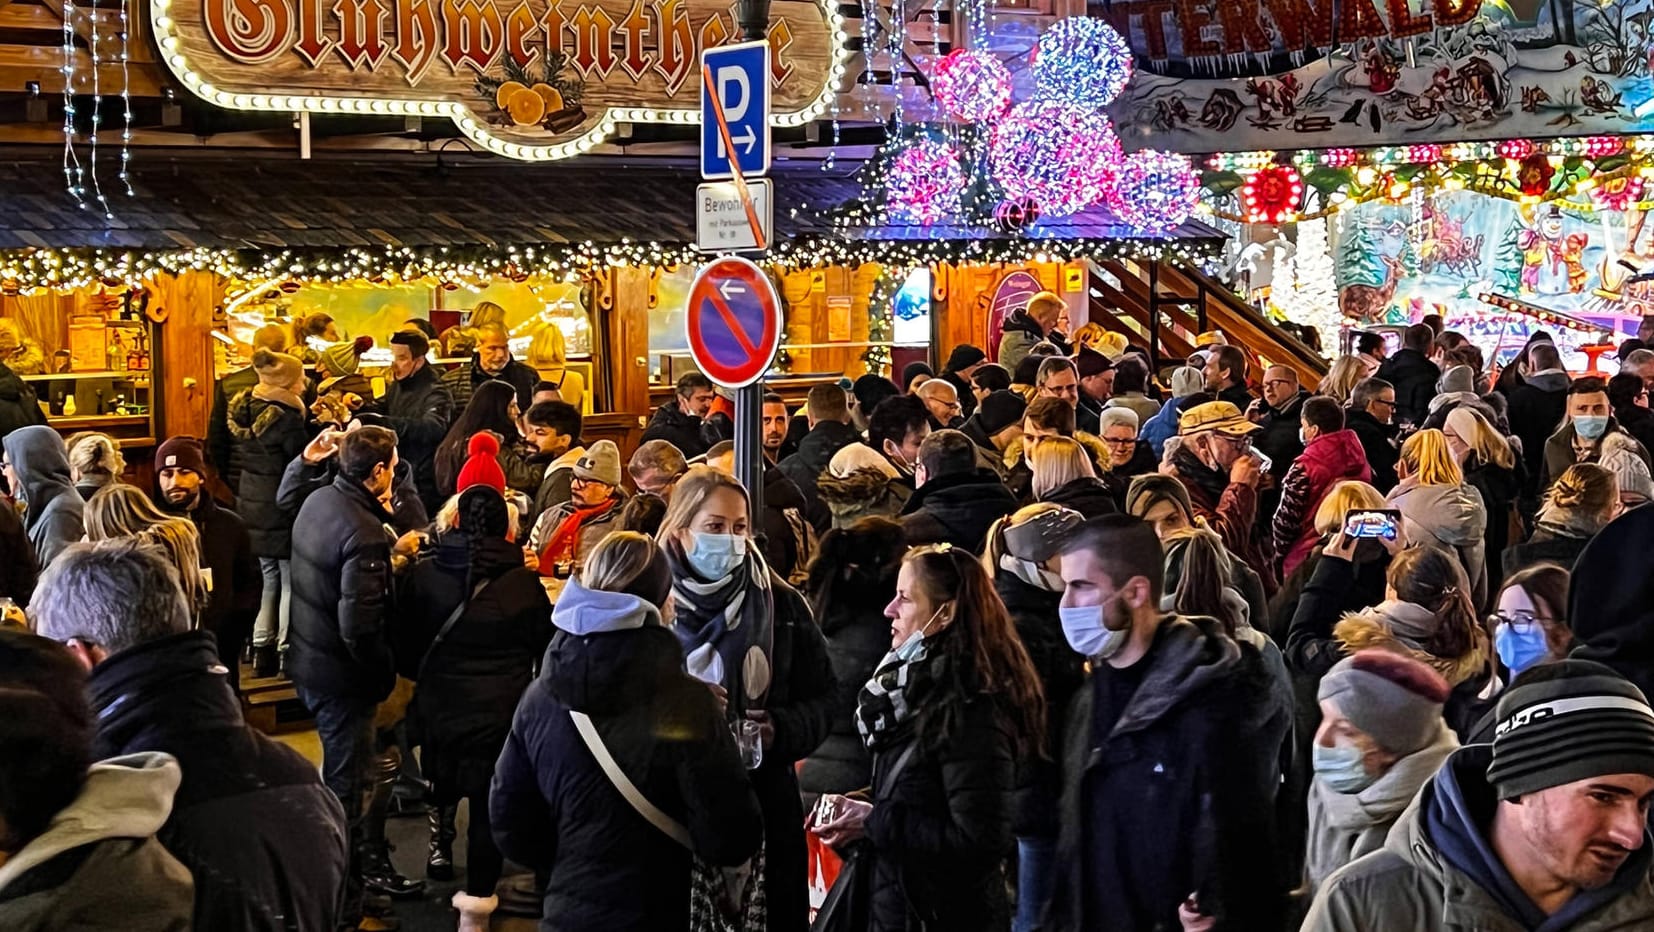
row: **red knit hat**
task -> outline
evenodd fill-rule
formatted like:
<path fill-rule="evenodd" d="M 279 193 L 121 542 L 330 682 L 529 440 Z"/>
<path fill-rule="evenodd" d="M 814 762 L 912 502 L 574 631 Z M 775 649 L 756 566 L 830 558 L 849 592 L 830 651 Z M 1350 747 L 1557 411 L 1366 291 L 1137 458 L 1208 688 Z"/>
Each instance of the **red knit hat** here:
<path fill-rule="evenodd" d="M 496 458 L 500 450 L 499 440 L 489 431 L 480 431 L 470 438 L 467 448 L 467 458 L 459 472 L 456 483 L 456 493 L 462 493 L 472 486 L 481 485 L 492 488 L 503 495 L 506 488 L 506 477 Z"/>

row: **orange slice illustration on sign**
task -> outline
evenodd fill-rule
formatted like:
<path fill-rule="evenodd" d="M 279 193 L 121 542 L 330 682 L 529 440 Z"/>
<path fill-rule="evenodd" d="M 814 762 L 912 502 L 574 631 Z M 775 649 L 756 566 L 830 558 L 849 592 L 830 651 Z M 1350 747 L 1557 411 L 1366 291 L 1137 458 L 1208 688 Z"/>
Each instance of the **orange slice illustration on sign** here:
<path fill-rule="evenodd" d="M 540 95 L 527 88 L 521 88 L 508 99 L 506 110 L 515 125 L 526 126 L 538 124 L 544 117 L 546 112 L 546 102 Z"/>
<path fill-rule="evenodd" d="M 515 81 L 506 81 L 500 85 L 496 92 L 495 101 L 497 108 L 503 111 L 508 111 L 511 98 L 518 92 L 526 89 L 525 85 Z"/>
<path fill-rule="evenodd" d="M 563 97 L 559 91 L 549 84 L 542 82 L 533 85 L 531 90 L 540 96 L 544 102 L 546 114 L 553 114 L 561 111 L 566 107 Z"/>

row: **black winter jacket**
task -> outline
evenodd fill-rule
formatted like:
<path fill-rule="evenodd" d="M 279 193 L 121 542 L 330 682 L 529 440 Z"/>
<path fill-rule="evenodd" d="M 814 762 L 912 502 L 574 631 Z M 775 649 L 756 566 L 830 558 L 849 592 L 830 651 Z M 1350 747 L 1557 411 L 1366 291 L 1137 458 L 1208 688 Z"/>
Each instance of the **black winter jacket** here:
<path fill-rule="evenodd" d="M 1509 544 L 1510 518 L 1511 506 L 1519 500 L 1524 472 L 1522 460 L 1518 457 L 1510 470 L 1490 463 L 1484 465 L 1474 458 L 1464 464 L 1464 477 L 1466 482 L 1477 489 L 1481 496 L 1487 514 L 1487 528 L 1485 534 L 1485 563 L 1488 575 L 1487 592 L 1495 598 L 1507 574 L 1503 568 L 1503 555 Z"/>
<path fill-rule="evenodd" d="M 763 534 L 762 551 L 766 561 L 781 577 L 789 579 L 800 578 L 806 568 L 801 558 L 798 535 L 789 512 L 802 524 L 809 521 L 810 504 L 794 483 L 776 466 L 766 466 L 763 476 L 764 485 L 762 525 Z M 807 561 L 808 555 L 802 555 Z"/>
<path fill-rule="evenodd" d="M 1108 480 L 1082 476 L 1047 492 L 1040 500 L 1055 503 L 1072 509 L 1089 518 L 1121 511 L 1120 505 L 1124 495 L 1124 490 L 1117 490 Z"/>
<path fill-rule="evenodd" d="M 210 571 L 213 584 L 208 603 L 200 616 L 200 626 L 213 633 L 229 668 L 230 681 L 239 693 L 239 659 L 241 647 L 250 637 L 261 606 L 263 575 L 251 548 L 249 533 L 238 514 L 220 506 L 203 490 L 198 498 L 199 505 L 189 513 L 177 513 L 191 520 L 198 532 L 203 565 Z M 167 511 L 165 498 L 157 493 L 154 497 Z"/>
<path fill-rule="evenodd" d="M 1437 393 L 1436 387 L 1441 375 L 1440 368 L 1417 349 L 1403 348 L 1386 358 L 1377 372 L 1377 377 L 1390 383 L 1395 389 L 1397 407 L 1395 417 L 1398 422 L 1420 424 L 1428 414 L 1428 405 Z"/>
<path fill-rule="evenodd" d="M 994 587 L 1011 615 L 1018 636 L 1028 654 L 1039 677 L 1046 700 L 1047 739 L 1041 758 L 1025 761 L 1019 773 L 1015 803 L 1014 830 L 1018 837 L 1056 838 L 1059 826 L 1060 762 L 1064 718 L 1074 693 L 1084 679 L 1084 659 L 1068 645 L 1058 620 L 1058 605 L 1063 594 L 1034 587 L 1006 571 L 994 574 Z"/>
<path fill-rule="evenodd" d="M 875 578 L 862 567 L 855 567 L 856 577 L 837 586 L 838 597 L 822 607 L 817 616 L 836 683 L 827 738 L 804 762 L 799 772 L 799 784 L 809 806 L 815 796 L 828 793 L 847 794 L 871 786 L 871 758 L 854 722 L 859 693 L 891 646 L 890 623 L 882 612 L 894 596 L 896 575 L 893 570 Z"/>
<path fill-rule="evenodd" d="M 1223 932 L 1280 929 L 1282 900 L 1273 809 L 1281 777 L 1279 755 L 1292 715 L 1255 646 L 1227 638 L 1213 618 L 1168 616 L 1161 624 L 1134 689 L 1106 735 L 1097 735 L 1094 717 L 1114 668 L 1099 664 L 1074 696 L 1063 746 L 1062 834 L 1058 855 L 1059 873 L 1049 928 L 1066 932 L 1178 930 L 1177 908 L 1192 892 Z M 1109 852 L 1107 864 L 1096 864 L 1097 852 Z"/>
<path fill-rule="evenodd" d="M 1567 394 L 1571 381 L 1564 371 L 1534 374 L 1508 393 L 1508 414 L 1511 430 L 1521 440 L 1523 457 L 1526 468 L 1526 482 L 1522 493 L 1532 507 L 1524 506 L 1524 513 L 1535 511 L 1540 482 L 1545 472 L 1545 448 L 1548 440 L 1564 419 L 1567 408 Z"/>
<path fill-rule="evenodd" d="M 233 492 L 237 492 L 242 467 L 236 438 L 230 427 L 230 404 L 237 396 L 258 384 L 257 372 L 250 366 L 230 373 L 216 382 L 206 438 L 207 453 L 222 482 Z"/>
<path fill-rule="evenodd" d="M 1346 409 L 1346 426 L 1355 433 L 1361 444 L 1372 472 L 1372 484 L 1380 493 L 1387 494 L 1399 482 L 1395 469 L 1401 455 L 1395 441 L 1398 431 L 1394 424 L 1382 424 L 1369 411 Z"/>
<path fill-rule="evenodd" d="M 195 877 L 194 929 L 246 932 L 333 932 L 342 901 L 347 864 L 347 829 L 342 805 L 322 783 L 315 767 L 290 749 L 246 725 L 210 635 L 197 631 L 168 636 L 118 653 L 95 668 L 87 685 L 97 725 L 93 755 L 98 759 L 144 751 L 161 751 L 177 757 L 183 776 L 169 817 L 157 838 Z"/>
<path fill-rule="evenodd" d="M 447 636 L 427 650 L 413 702 L 423 742 L 422 770 L 446 800 L 462 795 L 476 799 L 485 793 L 510 728 L 512 715 L 552 637 L 551 604 L 537 574 L 524 566 L 521 548 L 501 538 L 473 542 L 462 533 L 450 533 L 439 538 L 435 551 L 412 566 L 398 583 L 396 623 L 427 629 L 433 639 L 462 600 L 469 603 Z"/>
<path fill-rule="evenodd" d="M 297 511 L 287 511 L 277 506 L 277 493 L 287 465 L 300 455 L 310 438 L 304 413 L 273 401 L 255 398 L 249 389 L 232 397 L 228 404 L 227 431 L 232 440 L 239 476 L 236 486 L 237 511 L 245 521 L 255 556 L 285 560 L 290 553 L 292 525 Z"/>
<path fill-rule="evenodd" d="M 655 410 L 639 443 L 662 438 L 676 446 L 686 459 L 702 455 L 707 452 L 709 446 L 701 436 L 701 419 L 680 411 L 678 398 L 675 394 L 671 399 Z"/>
<path fill-rule="evenodd" d="M 708 688 L 683 672 L 683 654 L 676 637 L 656 622 L 639 628 L 583 635 L 559 632 L 547 653 L 544 668 L 519 705 L 490 790 L 490 813 L 496 842 L 507 858 L 548 873 L 541 932 L 585 932 L 600 929 L 679 932 L 689 927 L 690 852 L 638 815 L 605 775 L 576 730 L 569 710 L 590 714 L 610 754 L 646 799 L 689 830 L 697 856 L 714 865 L 738 865 L 756 853 L 763 830 L 759 807 L 728 728 Z M 803 872 L 795 878 L 803 895 Z"/>
<path fill-rule="evenodd" d="M 1253 446 L 1268 456 L 1272 463 L 1271 475 L 1278 481 L 1284 477 L 1293 463 L 1304 452 L 1304 445 L 1300 437 L 1302 404 L 1310 397 L 1309 391 L 1301 389 L 1278 409 L 1264 402 L 1265 416 L 1259 433 L 1254 436 Z M 1274 512 L 1271 507 L 1266 513 L 1272 518 Z M 1278 492 L 1274 497 L 1279 498 Z"/>
<path fill-rule="evenodd" d="M 307 463 L 300 455 L 289 463 L 277 491 L 277 506 L 282 512 L 297 515 L 311 493 L 331 486 L 337 476 L 336 459 L 331 457 L 318 464 Z M 414 484 L 410 467 L 404 460 L 398 464 L 394 477 L 395 488 L 392 501 L 391 524 L 398 535 L 427 527 L 431 520 L 420 499 Z"/>
<path fill-rule="evenodd" d="M 930 479 L 916 491 L 904 507 L 901 519 L 909 543 L 914 546 L 944 542 L 980 554 L 989 528 L 994 521 L 1019 507 L 1016 498 L 991 471 L 978 468 L 973 473 Z"/>
<path fill-rule="evenodd" d="M 411 467 L 414 482 L 427 513 L 435 514 L 443 503 L 436 486 L 434 466 L 435 454 L 457 413 L 448 390 L 439 381 L 436 371 L 427 363 L 405 379 L 391 381 L 384 396 L 374 407 L 385 426 L 396 432 L 399 455 Z"/>
<path fill-rule="evenodd" d="M 952 932 L 989 932 L 1008 928 L 1009 908 L 1002 863 L 1012 846 L 1013 794 L 1016 767 L 1013 736 L 989 696 L 976 696 L 965 704 L 953 738 L 937 747 L 918 746 L 892 782 L 886 775 L 918 738 L 911 735 L 876 754 L 875 779 L 879 788 L 864 827 L 872 855 L 871 932 L 907 932 L 918 929 Z"/>
<path fill-rule="evenodd" d="M 20 427 L 47 424 L 46 415 L 40 410 L 37 396 L 31 386 L 9 367 L 0 362 L 0 437 Z"/>
<path fill-rule="evenodd" d="M 0 597 L 12 598 L 19 606 L 27 607 L 36 586 L 40 569 L 33 546 L 16 511 L 4 505 L 0 498 Z"/>
<path fill-rule="evenodd" d="M 850 425 L 835 421 L 821 421 L 798 443 L 798 451 L 779 463 L 779 468 L 796 486 L 810 506 L 812 519 L 818 530 L 824 532 L 831 526 L 831 512 L 821 504 L 817 487 L 819 478 L 824 475 L 834 454 L 844 447 L 860 441 L 860 434 Z"/>
<path fill-rule="evenodd" d="M 296 685 L 320 694 L 351 697 L 365 703 L 378 703 L 390 693 L 396 676 L 387 628 L 391 597 L 391 517 L 364 486 L 341 476 L 306 497 L 295 524 L 291 560 L 292 594 L 288 675 Z"/>

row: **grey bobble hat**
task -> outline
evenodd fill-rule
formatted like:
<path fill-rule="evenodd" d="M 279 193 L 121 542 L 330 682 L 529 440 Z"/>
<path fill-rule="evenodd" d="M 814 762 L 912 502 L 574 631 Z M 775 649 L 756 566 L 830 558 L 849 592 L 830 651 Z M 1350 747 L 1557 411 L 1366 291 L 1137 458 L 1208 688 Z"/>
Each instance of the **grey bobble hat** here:
<path fill-rule="evenodd" d="M 1368 648 L 1340 661 L 1320 680 L 1317 701 L 1331 701 L 1351 724 L 1374 739 L 1385 750 L 1405 757 L 1425 747 L 1442 731 L 1442 710 L 1451 690 L 1442 675 L 1418 660 L 1385 650 Z"/>

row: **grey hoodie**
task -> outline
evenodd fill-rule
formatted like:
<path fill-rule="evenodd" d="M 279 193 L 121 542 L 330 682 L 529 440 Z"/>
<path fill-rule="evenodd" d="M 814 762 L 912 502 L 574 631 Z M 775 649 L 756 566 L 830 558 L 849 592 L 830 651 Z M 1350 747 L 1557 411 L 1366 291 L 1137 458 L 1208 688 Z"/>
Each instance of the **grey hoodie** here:
<path fill-rule="evenodd" d="M 578 636 L 599 633 L 634 630 L 651 623 L 660 624 L 660 612 L 656 607 L 640 597 L 626 593 L 589 589 L 581 585 L 577 579 L 570 578 L 564 586 L 553 609 L 552 622 L 559 629 Z"/>
<path fill-rule="evenodd" d="M 1454 550 L 1459 557 L 1472 589 L 1473 604 L 1484 604 L 1488 579 L 1485 566 L 1485 538 L 1488 522 L 1488 516 L 1479 491 L 1469 484 L 1420 486 L 1414 476 L 1398 483 L 1387 498 L 1390 507 L 1401 510 L 1407 539 L 1412 542 L 1434 542 Z"/>
<path fill-rule="evenodd" d="M 131 932 L 186 932 L 191 928 L 194 884 L 190 873 L 153 837 L 168 818 L 182 774 L 174 757 L 160 752 L 147 752 L 114 758 L 92 765 L 79 796 L 53 819 L 47 829 L 0 865 L 0 930 L 26 932 L 67 929 Z"/>
<path fill-rule="evenodd" d="M 6 456 L 17 476 L 19 488 L 12 491 L 27 506 L 23 522 L 41 567 L 45 568 L 60 551 L 84 538 L 83 512 L 85 503 L 74 487 L 62 437 L 51 427 L 34 425 L 17 429 L 4 436 L 3 445 Z"/>

